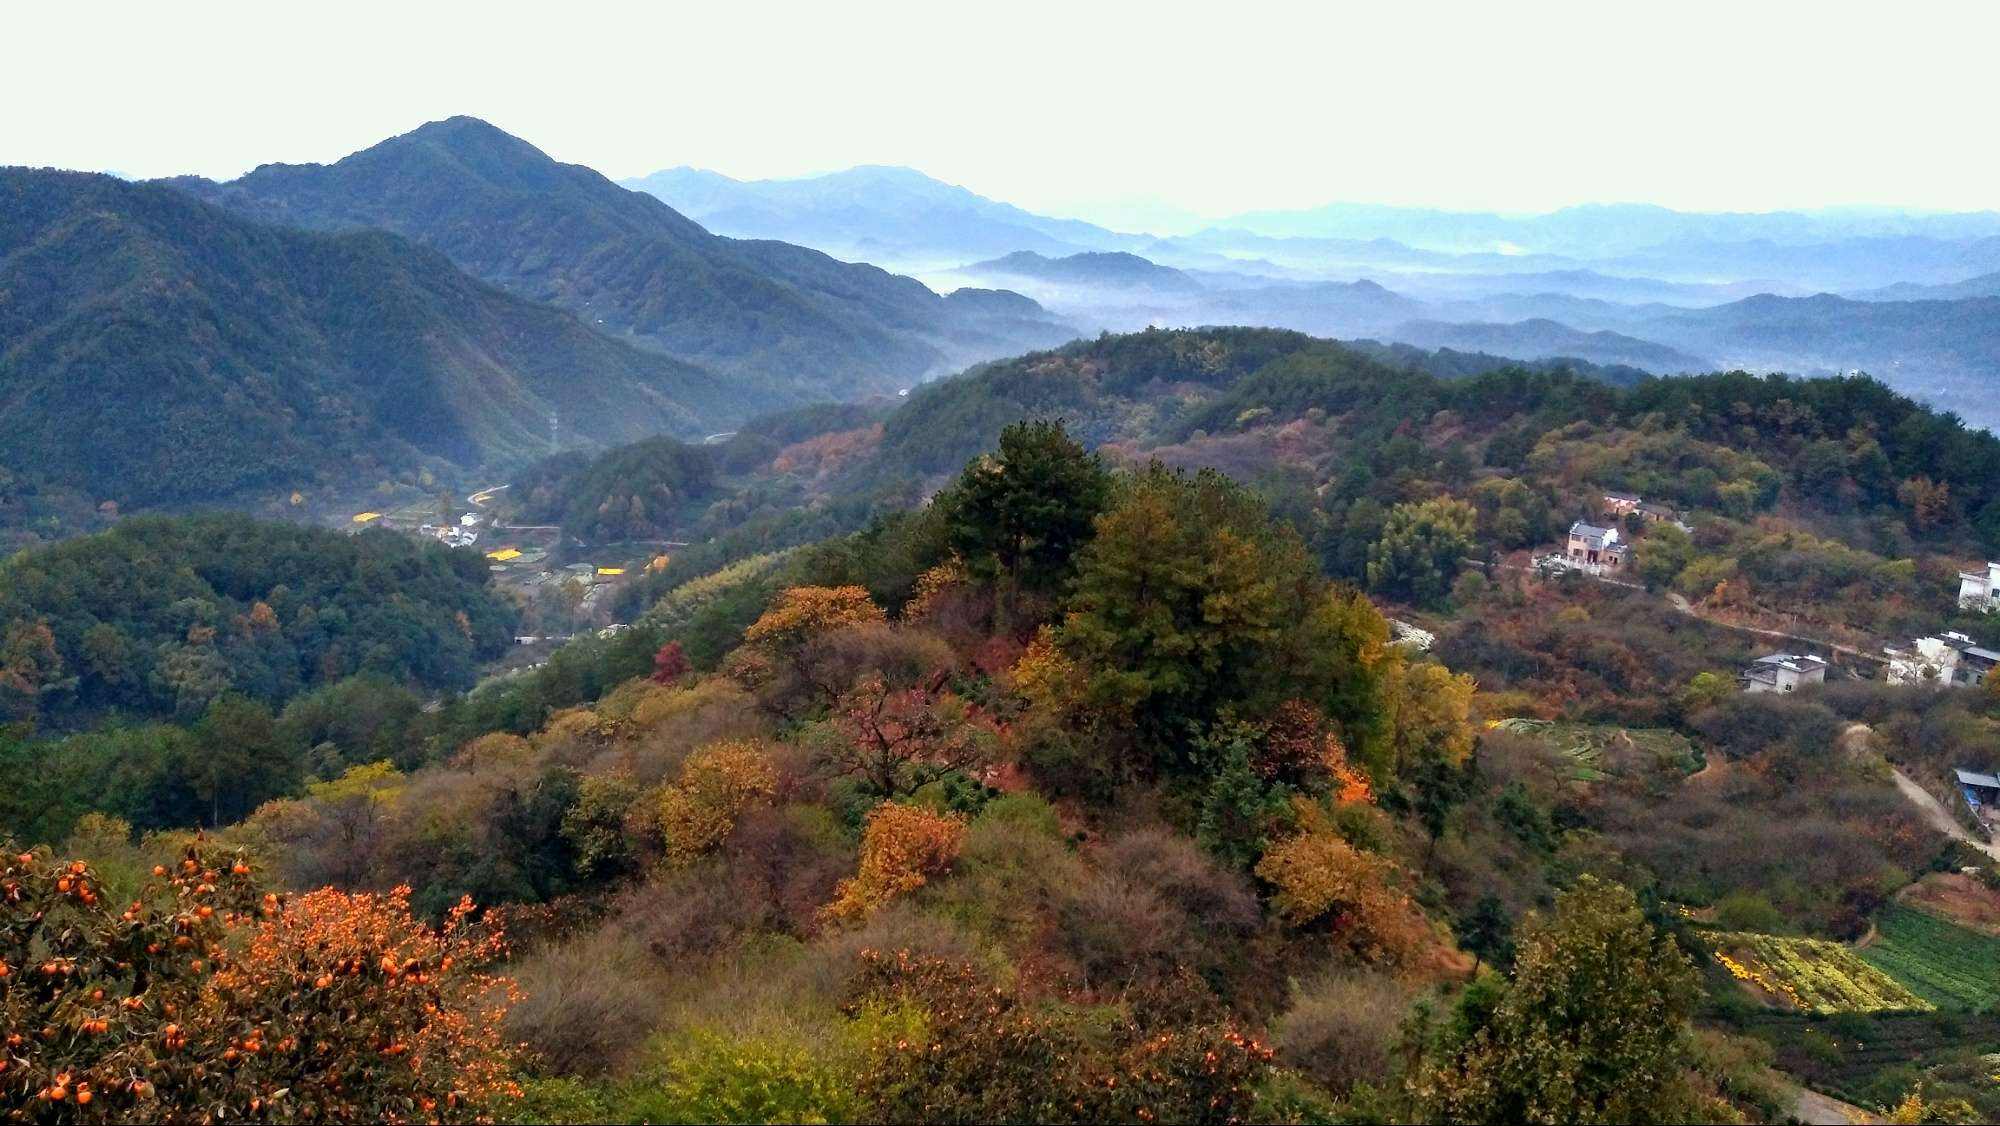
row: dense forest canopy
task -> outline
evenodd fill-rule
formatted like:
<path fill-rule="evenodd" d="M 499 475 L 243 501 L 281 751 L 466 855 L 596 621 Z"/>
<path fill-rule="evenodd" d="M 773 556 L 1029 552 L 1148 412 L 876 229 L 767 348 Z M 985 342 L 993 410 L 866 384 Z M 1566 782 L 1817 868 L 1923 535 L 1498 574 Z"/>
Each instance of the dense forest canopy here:
<path fill-rule="evenodd" d="M 485 564 L 478 556 L 382 531 L 348 535 L 227 515 L 127 518 L 110 531 L 24 552 L 0 563 L 0 704 L 8 717 L 55 729 L 88 723 L 107 714 L 192 718 L 224 695 L 237 695 L 275 707 L 302 691 L 365 671 L 437 691 L 470 686 L 480 665 L 510 644 L 513 610 L 488 585 Z"/>
<path fill-rule="evenodd" d="M 561 525 L 564 532 L 585 542 L 601 543 L 662 538 L 684 523 L 686 510 L 715 491 L 715 451 L 662 436 L 617 448 L 595 456 L 576 451 L 545 460 L 515 478 L 506 501 L 518 523 Z"/>

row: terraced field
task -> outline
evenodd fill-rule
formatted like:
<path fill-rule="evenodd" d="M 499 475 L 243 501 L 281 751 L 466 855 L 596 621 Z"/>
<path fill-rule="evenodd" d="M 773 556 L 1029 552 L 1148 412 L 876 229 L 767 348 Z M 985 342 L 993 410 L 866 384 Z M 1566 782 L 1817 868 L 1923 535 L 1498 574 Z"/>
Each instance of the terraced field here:
<path fill-rule="evenodd" d="M 1892 904 L 1877 916 L 1878 940 L 1859 952 L 1863 959 L 1901 982 L 1913 992 L 1941 1008 L 1983 1012 L 2000 1000 L 2000 938 L 1987 936 L 1901 904 Z"/>
<path fill-rule="evenodd" d="M 1851 947 L 1829 941 L 1743 932 L 1716 932 L 1708 937 L 1717 959 L 1735 978 L 1772 1003 L 1802 1011 L 1822 1013 L 1931 1010 L 1937 1006 L 1859 956 Z"/>
<path fill-rule="evenodd" d="M 1634 728 L 1521 718 L 1493 720 L 1488 726 L 1540 739 L 1569 759 L 1571 779 L 1580 782 L 1596 782 L 1638 764 L 1671 763 L 1688 774 L 1702 766 L 1701 754 L 1685 736 L 1666 729 Z"/>

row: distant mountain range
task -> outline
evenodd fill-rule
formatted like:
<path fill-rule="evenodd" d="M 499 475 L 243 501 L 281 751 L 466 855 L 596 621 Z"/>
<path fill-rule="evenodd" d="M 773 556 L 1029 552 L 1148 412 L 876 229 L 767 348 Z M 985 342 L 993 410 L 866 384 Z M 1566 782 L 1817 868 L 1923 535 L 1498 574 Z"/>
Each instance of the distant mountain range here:
<path fill-rule="evenodd" d="M 1124 252 L 1086 252 L 1059 258 L 1050 258 L 1033 251 L 1023 250 L 998 258 L 964 267 L 964 273 L 999 278 L 1022 278 L 1055 283 L 1147 289 L 1170 293 L 1196 293 L 1206 288 L 1183 271 L 1153 263 L 1136 255 Z"/>
<path fill-rule="evenodd" d="M 1366 275 L 1412 292 L 1384 275 L 1403 271 L 1463 275 L 1545 273 L 1557 279 L 1556 290 L 1579 296 L 1612 296 L 1568 288 L 1562 276 L 1595 273 L 1700 289 L 1749 285 L 1753 288 L 1697 299 L 1728 300 L 1767 290 L 1789 296 L 1909 282 L 1944 285 L 2000 266 L 2000 212 L 1934 214 L 1865 207 L 1766 213 L 1695 213 L 1637 204 L 1586 205 L 1531 216 L 1343 203 L 1299 210 L 1246 212 L 1168 237 L 1119 232 L 1082 221 L 1041 216 L 900 167 L 871 166 L 797 179 L 742 181 L 699 169 L 677 168 L 625 183 L 656 196 L 724 234 L 786 240 L 928 276 L 941 269 L 1027 251 L 1058 258 L 1086 251 L 1124 251 L 1182 269 L 1237 269 L 1271 278 L 1306 273 L 1345 281 Z"/>
<path fill-rule="evenodd" d="M 1396 329 L 1395 339 L 1424 348 L 1440 348 L 1514 356 L 1539 357 L 1576 356 L 1598 364 L 1635 367 L 1658 374 L 1699 372 L 1712 366 L 1701 358 L 1667 346 L 1606 330 L 1583 332 L 1549 319 L 1536 318 L 1515 323 L 1450 323 L 1420 320 L 1406 322 Z"/>
<path fill-rule="evenodd" d="M 343 475 L 365 482 L 431 457 L 467 465 L 546 453 L 552 413 L 571 442 L 623 443 L 655 432 L 696 433 L 791 397 L 756 380 L 729 378 L 595 333 L 569 313 L 531 302 L 466 276 L 442 255 L 385 232 L 309 233 L 254 222 L 165 187 L 88 174 L 0 169 L 0 470 L 129 505 L 210 501 L 251 489 L 292 487 Z"/>
<path fill-rule="evenodd" d="M 1695 213 L 1642 204 L 1597 204 L 1568 207 L 1542 214 L 1516 215 L 1346 203 L 1336 203 L 1308 209 L 1245 212 L 1214 225 L 1273 238 L 1392 239 L 1415 248 L 1455 253 L 1486 251 L 1553 254 L 1594 258 L 1614 257 L 1668 244 L 1768 243 L 1777 246 L 1797 246 L 1862 239 L 1927 238 L 1939 240 L 1965 240 L 2000 235 L 2000 212 L 1929 214 L 1874 208 L 1838 208 L 1814 211 Z"/>
<path fill-rule="evenodd" d="M 989 321 L 973 306 L 951 303 L 919 282 L 791 244 L 720 238 L 653 197 L 621 188 L 589 168 L 555 162 L 530 144 L 475 118 L 458 117 L 420 127 L 329 165 L 266 165 L 226 185 L 191 177 L 171 181 L 175 186 L 253 218 L 313 229 L 383 228 L 438 250 L 468 272 L 529 298 L 568 308 L 602 330 L 698 364 L 777 381 L 822 397 L 895 389 L 980 359 L 1065 340 L 1070 330 L 1052 319 Z"/>
<path fill-rule="evenodd" d="M 1149 241 L 1142 236 L 1118 234 L 1079 220 L 1046 217 L 988 199 L 904 167 L 864 166 L 815 177 L 753 181 L 736 180 L 711 171 L 681 167 L 622 182 L 624 186 L 654 196 L 717 233 L 745 238 L 776 238 L 822 249 L 836 256 L 903 267 L 934 268 L 1021 251 L 1063 256 L 1082 250 L 1130 249 Z"/>
<path fill-rule="evenodd" d="M 1903 282 L 1875 289 L 1855 292 L 1847 295 L 1859 300 L 1890 301 L 1947 300 L 1968 298 L 2000 296 L 2000 270 L 1949 284 L 1927 285 Z"/>
<path fill-rule="evenodd" d="M 1372 338 L 1434 348 L 1492 353 L 1527 360 L 1562 357 L 1665 374 L 1735 367 L 1812 375 L 1863 369 L 1983 426 L 2000 425 L 2000 274 L 1948 286 L 1905 286 L 1851 297 L 1758 295 L 1700 305 L 1683 303 L 1700 294 L 1728 292 L 1598 274 L 1457 276 L 1419 296 L 1371 282 L 1294 282 L 1175 270 L 1130 254 L 1082 254 L 1061 260 L 1018 254 L 965 267 L 957 276 L 1011 284 L 1092 330 L 1127 331 L 1145 326 L 1264 325 L 1341 338 Z M 1532 288 L 1563 282 L 1628 298 L 1622 302 Z M 1631 298 L 1678 298 L 1681 304 Z M 1390 275 L 1399 286 L 1412 275 Z"/>
<path fill-rule="evenodd" d="M 686 168 L 655 174 L 629 190 L 470 117 L 431 123 L 328 165 L 267 165 L 229 184 L 188 177 L 142 185 L 85 174 L 0 170 L 0 480 L 43 482 L 121 504 L 189 504 L 308 482 L 369 480 L 424 464 L 497 467 L 546 452 L 551 415 L 564 445 L 719 431 L 771 407 L 899 391 L 930 376 L 1108 329 L 1238 324 L 1538 361 L 1564 356 L 1623 373 L 1735 366 L 1811 374 L 1862 368 L 1981 425 L 2000 425 L 2000 216 L 1856 212 L 1698 217 L 1651 208 L 1584 208 L 1522 218 L 1361 207 L 1250 215 L 1186 236 L 1158 239 L 1035 214 L 902 169 L 873 167 L 799 180 L 745 182 Z M 928 262 L 921 281 L 832 255 Z"/>

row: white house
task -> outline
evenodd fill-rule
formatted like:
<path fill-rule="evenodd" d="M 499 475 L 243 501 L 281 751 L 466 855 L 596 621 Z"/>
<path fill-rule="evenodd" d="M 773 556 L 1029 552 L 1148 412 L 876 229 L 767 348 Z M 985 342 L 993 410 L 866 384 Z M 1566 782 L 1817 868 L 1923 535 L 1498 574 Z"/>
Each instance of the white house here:
<path fill-rule="evenodd" d="M 1979 684 L 2000 661 L 2000 652 L 1978 646 L 1967 634 L 1948 632 L 1941 636 L 1917 638 L 1908 649 L 1884 648 L 1889 660 L 1887 680 L 1896 684 L 1936 684 L 1942 686 L 1960 687 Z"/>
<path fill-rule="evenodd" d="M 1779 653 L 1758 658 L 1738 675 L 1745 692 L 1755 693 L 1770 692 L 1790 693 L 1803 685 L 1823 683 L 1828 666 L 1826 661 L 1816 656 Z"/>
<path fill-rule="evenodd" d="M 1958 599 L 1960 607 L 1987 612 L 2000 610 L 2000 561 L 1989 561 L 1983 571 L 1960 572 L 1961 586 Z"/>
<path fill-rule="evenodd" d="M 1582 521 L 1576 521 L 1569 530 L 1565 556 L 1573 564 L 1593 573 L 1623 571 L 1630 561 L 1630 547 L 1623 540 L 1617 528 L 1596 526 Z"/>

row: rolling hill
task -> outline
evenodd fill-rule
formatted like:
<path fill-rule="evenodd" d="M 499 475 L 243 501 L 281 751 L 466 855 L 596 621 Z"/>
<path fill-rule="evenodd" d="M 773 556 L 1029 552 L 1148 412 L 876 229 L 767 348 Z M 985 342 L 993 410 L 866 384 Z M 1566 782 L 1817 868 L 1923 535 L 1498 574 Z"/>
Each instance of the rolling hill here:
<path fill-rule="evenodd" d="M 623 189 L 590 168 L 556 162 L 530 144 L 475 118 L 457 117 L 429 124 L 328 165 L 266 165 L 228 184 L 180 177 L 173 186 L 258 219 L 322 230 L 384 228 L 440 251 L 463 269 L 520 295 L 571 309 L 601 330 L 705 366 L 780 380 L 820 398 L 895 389 L 972 361 L 1068 338 L 1068 328 L 1045 318 L 1028 331 L 1015 319 L 996 325 L 912 280 L 787 243 L 720 238 L 651 196 Z"/>
<path fill-rule="evenodd" d="M 1193 293 L 1205 288 L 1200 283 L 1181 271 L 1127 252 L 1085 252 L 1053 259 L 1025 249 L 996 259 L 979 262 L 963 268 L 965 273 L 998 278 L 1027 278 L 1050 283 L 1150 290 L 1174 293 Z"/>
<path fill-rule="evenodd" d="M 1552 320 L 1534 319 L 1511 323 L 1448 323 L 1433 321 L 1411 321 L 1395 330 L 1396 339 L 1422 347 L 1480 351 L 1523 357 L 1573 356 L 1598 364 L 1631 366 L 1660 374 L 1703 370 L 1711 366 L 1698 357 L 1664 345 L 1607 330 L 1582 332 Z"/>
<path fill-rule="evenodd" d="M 125 183 L 106 175 L 0 169 L 0 470 L 125 504 L 193 503 L 438 459 L 463 464 L 504 461 L 547 452 L 550 414 L 559 412 L 565 435 L 582 444 L 630 441 L 660 431 L 699 432 L 783 399 L 759 383 L 735 380 L 601 336 L 566 312 L 529 302 L 466 276 L 439 254 L 383 232 L 312 234 L 253 222 L 164 187 Z"/>

